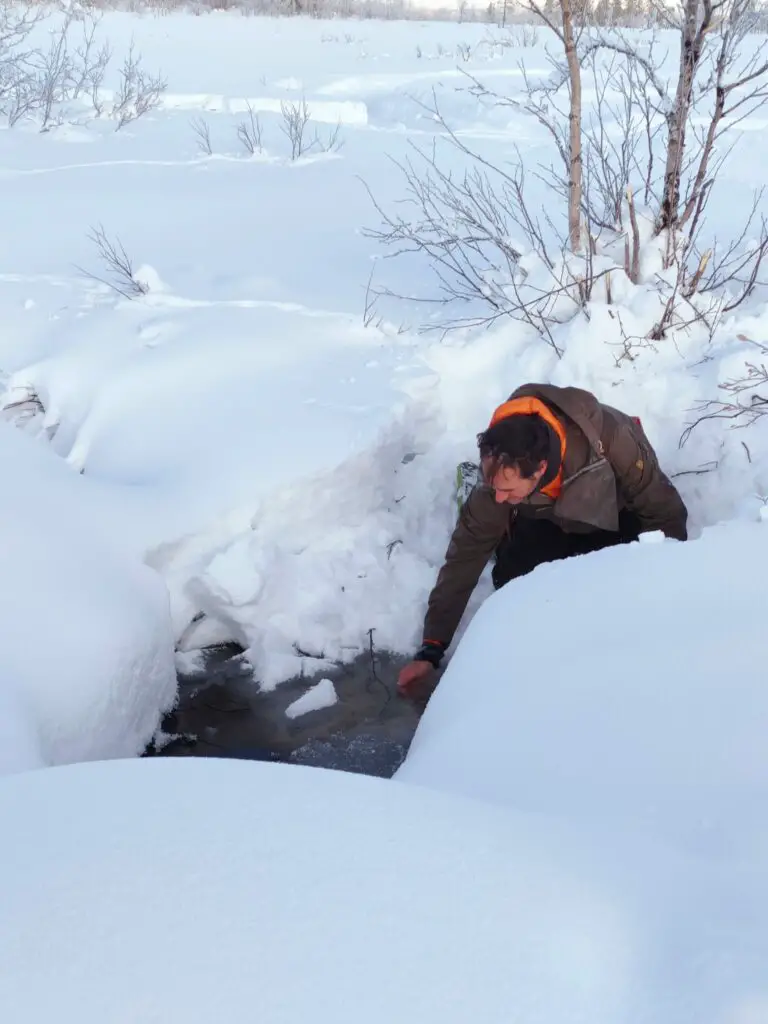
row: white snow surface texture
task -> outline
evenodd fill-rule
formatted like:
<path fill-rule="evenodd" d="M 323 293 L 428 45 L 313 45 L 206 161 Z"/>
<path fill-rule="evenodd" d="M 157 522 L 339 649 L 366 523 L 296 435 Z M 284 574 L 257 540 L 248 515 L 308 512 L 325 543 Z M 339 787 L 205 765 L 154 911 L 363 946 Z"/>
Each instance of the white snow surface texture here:
<path fill-rule="evenodd" d="M 706 530 L 702 538 L 692 543 L 634 544 L 559 563 L 547 564 L 489 597 L 474 617 L 425 712 L 398 778 L 528 811 L 562 815 L 581 821 L 612 821 L 617 828 L 639 826 L 681 849 L 728 862 L 768 856 L 768 690 L 761 667 L 765 609 L 768 603 L 768 531 L 763 523 L 731 523 Z M 761 884 L 768 887 L 768 874 L 763 866 Z"/>
<path fill-rule="evenodd" d="M 176 693 L 168 593 L 161 579 L 151 570 L 123 554 L 109 539 L 109 525 L 98 520 L 98 504 L 86 483 L 50 451 L 8 425 L 0 423 L 0 478 L 3 482 L 3 499 L 0 503 L 0 708 L 0 774 L 41 765 L 139 754 L 155 731 L 159 709 L 169 706 Z"/>
<path fill-rule="evenodd" d="M 632 832 L 587 830 L 540 815 L 528 815 L 388 781 L 294 766 L 188 759 L 152 760 L 61 767 L 7 778 L 0 787 L 0 820 L 13 822 L 2 838 L 4 869 L 0 883 L 0 1016 L 17 1024 L 133 1024 L 141 1022 L 254 1019 L 263 1024 L 428 1022 L 502 1024 L 649 1024 L 762 1024 L 768 1005 L 766 926 L 768 893 L 750 861 L 736 875 L 715 861 L 675 855 Z"/>

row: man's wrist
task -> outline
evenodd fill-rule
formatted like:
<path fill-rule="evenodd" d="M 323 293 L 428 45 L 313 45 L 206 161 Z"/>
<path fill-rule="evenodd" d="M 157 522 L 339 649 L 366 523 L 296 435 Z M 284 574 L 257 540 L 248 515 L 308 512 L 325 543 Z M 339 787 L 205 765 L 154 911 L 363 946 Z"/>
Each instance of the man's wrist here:
<path fill-rule="evenodd" d="M 447 648 L 447 645 L 439 641 L 423 640 L 422 644 L 414 656 L 413 660 L 418 661 L 426 661 L 436 668 L 438 668 Z"/>

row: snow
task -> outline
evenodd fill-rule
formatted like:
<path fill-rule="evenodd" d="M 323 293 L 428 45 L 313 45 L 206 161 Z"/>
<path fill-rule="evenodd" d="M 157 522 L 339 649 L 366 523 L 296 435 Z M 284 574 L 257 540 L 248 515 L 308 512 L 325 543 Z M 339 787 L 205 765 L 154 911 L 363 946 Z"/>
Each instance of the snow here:
<path fill-rule="evenodd" d="M 768 697 L 761 668 L 764 611 L 768 598 L 768 534 L 763 524 L 738 522 L 707 529 L 700 540 L 690 543 L 633 544 L 562 563 L 545 564 L 491 596 L 473 618 L 422 719 L 398 779 L 496 802 L 518 809 L 642 828 L 698 856 L 736 863 L 768 848 L 768 761 L 765 756 Z"/>
<path fill-rule="evenodd" d="M 422 106 L 435 92 L 446 123 L 489 160 L 506 159 L 512 138 L 533 165 L 551 158 L 546 132 L 520 112 L 484 103 L 467 94 L 464 70 L 512 96 L 522 88 L 521 60 L 532 79 L 549 74 L 544 36 L 476 24 L 343 22 L 174 13 L 155 18 L 108 11 L 98 27 L 116 53 L 103 88 L 112 89 L 132 37 L 148 71 L 161 70 L 169 84 L 159 109 L 117 131 L 109 118 L 87 119 L 39 134 L 28 123 L 0 133 L 0 210 L 5 230 L 0 251 L 0 364 L 10 402 L 35 392 L 46 412 L 26 419 L 25 428 L 96 485 L 116 544 L 162 573 L 170 592 L 174 640 L 183 651 L 230 638 L 244 644 L 265 686 L 364 650 L 371 628 L 379 645 L 405 653 L 417 642 L 421 614 L 451 527 L 454 466 L 474 453 L 473 438 L 497 403 L 523 380 L 548 380 L 593 388 L 600 397 L 643 417 L 649 434 L 691 506 L 692 528 L 755 512 L 755 494 L 768 492 L 764 425 L 752 427 L 748 444 L 722 420 L 705 422 L 680 449 L 679 435 L 729 374 L 738 374 L 764 334 L 767 314 L 760 298 L 737 310 L 713 342 L 694 325 L 670 342 L 620 360 L 622 335 L 613 309 L 596 300 L 590 318 L 561 326 L 563 359 L 516 322 L 444 337 L 418 329 L 435 309 L 381 300 L 364 317 L 371 269 L 374 288 L 424 292 L 431 273 L 422 260 L 384 261 L 385 250 L 365 233 L 379 222 L 363 181 L 386 210 L 404 196 L 404 183 L 393 166 L 446 132 Z M 89 234 L 99 226 L 128 253 L 147 294 L 130 301 L 96 280 L 106 275 Z M 307 101 L 310 133 L 325 141 L 338 124 L 343 148 L 291 160 L 280 105 Z M 643 336 L 659 309 L 652 290 L 616 278 L 613 287 L 625 334 Z M 719 171 L 716 188 L 730 202 L 712 205 L 707 230 L 725 239 L 733 223 L 732 196 L 747 183 L 743 162 L 733 158 Z M 263 151 L 250 157 L 236 137 L 249 105 L 262 124 Z M 212 154 L 203 153 L 190 120 L 203 118 L 210 131 Z M 545 186 L 529 173 L 532 204 L 549 202 Z M 457 154 L 439 147 L 448 165 L 462 169 Z M 649 276 L 659 253 L 642 250 Z"/>
<path fill-rule="evenodd" d="M 370 644 L 404 654 L 417 645 L 424 607 L 453 524 L 455 463 L 475 455 L 474 436 L 516 385 L 533 379 L 587 387 L 604 400 L 638 416 L 690 507 L 692 532 L 729 519 L 755 520 L 768 488 L 767 417 L 741 432 L 725 419 L 707 419 L 681 444 L 684 429 L 702 414 L 702 403 L 723 396 L 718 386 L 760 356 L 768 315 L 762 286 L 710 336 L 697 320 L 661 343 L 639 344 L 659 315 L 660 246 L 647 240 L 649 213 L 639 209 L 643 239 L 641 284 L 614 274 L 612 306 L 598 288 L 588 314 L 555 326 L 562 359 L 526 325 L 512 321 L 443 335 L 434 305 L 372 298 L 377 288 L 416 296 L 428 292 L 432 274 L 424 259 L 385 260 L 385 249 L 367 233 L 380 222 L 365 185 L 385 210 L 397 209 L 406 187 L 394 164 L 436 146 L 442 160 L 459 174 L 466 158 L 445 145 L 446 124 L 490 162 L 507 160 L 512 141 L 526 157 L 531 206 L 552 208 L 552 194 L 532 170 L 552 159 L 551 139 L 538 123 L 514 108 L 483 102 L 468 92 L 465 70 L 513 98 L 523 89 L 522 62 L 531 81 L 549 75 L 545 33 L 502 32 L 488 25 L 256 18 L 221 12 L 197 17 L 180 11 L 153 18 L 109 11 L 97 29 L 116 51 L 103 88 L 113 91 L 132 38 L 147 70 L 163 72 L 169 84 L 158 109 L 116 131 L 114 119 L 73 108 L 69 122 L 41 134 L 27 121 L 0 133 L 0 316 L 0 368 L 6 403 L 38 397 L 14 422 L 90 483 L 89 500 L 125 560 L 145 562 L 163 577 L 170 596 L 172 642 L 183 655 L 213 642 L 239 641 L 264 688 L 353 658 Z M 732 238 L 734 220 L 745 212 L 762 136 L 748 117 L 734 131 L 748 133 L 751 161 L 734 156 L 719 169 L 701 241 Z M 98 228 L 127 251 L 144 294 L 130 300 L 111 291 L 91 235 Z M 280 104 L 305 102 L 310 114 L 308 135 L 325 142 L 338 124 L 342 148 L 292 158 Z M 250 110 L 261 119 L 263 148 L 250 156 L 236 132 Z M 546 284 L 548 272 L 535 254 L 524 254 L 531 281 Z M 203 119 L 210 130 L 212 154 L 203 153 L 193 125 Z M 423 107 L 435 95 L 443 121 Z M 465 621 L 489 589 L 485 579 Z M 605 251 L 596 263 L 610 266 L 616 252 Z M 585 80 L 588 107 L 597 93 Z M 674 72 L 674 46 L 664 72 Z"/>
<path fill-rule="evenodd" d="M 3 500 L 0 504 L 0 582 L 0 774 L 66 762 L 132 756 L 141 752 L 153 734 L 160 712 L 172 703 L 175 693 L 172 637 L 167 589 L 154 572 L 116 550 L 87 481 L 73 473 L 51 452 L 7 424 L 0 424 L 0 478 L 3 482 Z"/>
<path fill-rule="evenodd" d="M 763 864 L 755 853 L 736 875 L 716 862 L 680 855 L 634 834 L 580 828 L 544 815 L 513 813 L 413 786 L 312 768 L 204 759 L 154 759 L 71 766 L 9 778 L 0 782 L 0 817 L 4 821 L 0 946 L 0 1008 L 3 1018 L 25 1024 L 47 1019 L 93 1024 L 180 1019 L 195 1022 L 242 1017 L 244 1007 L 256 1007 L 262 1024 L 287 1024 L 307 1020 L 388 1024 L 393 1020 L 545 1024 L 642 1024 L 749 1024 L 764 1019 L 767 906 Z"/>
<path fill-rule="evenodd" d="M 5 484 L 0 559 L 0 1019 L 23 1023 L 238 1019 L 252 1006 L 265 1024 L 307 1020 L 581 1024 L 764 1024 L 768 1020 L 767 697 L 762 676 L 768 547 L 768 416 L 741 430 L 717 416 L 684 433 L 764 352 L 768 312 L 763 284 L 710 334 L 697 318 L 654 344 L 646 338 L 661 312 L 662 251 L 641 208 L 641 280 L 615 272 L 582 315 L 561 295 L 550 344 L 516 321 L 443 334 L 443 308 L 419 300 L 435 282 L 422 255 L 391 261 L 369 231 L 380 222 L 365 185 L 385 210 L 400 210 L 406 186 L 394 163 L 435 151 L 457 175 L 467 164 L 446 142 L 446 125 L 488 161 L 503 162 L 517 145 L 527 160 L 531 208 L 563 213 L 534 169 L 554 158 L 546 130 L 512 106 L 483 102 L 466 91 L 465 70 L 514 98 L 529 80 L 550 75 L 544 38 L 479 25 L 266 18 L 175 12 L 157 18 L 108 11 L 97 30 L 116 50 L 101 99 L 109 100 L 130 41 L 170 83 L 157 110 L 117 130 L 114 118 L 74 106 L 66 123 L 42 133 L 27 120 L 0 132 L 0 405 L 0 473 Z M 135 758 L 153 736 L 159 748 L 174 738 L 158 727 L 181 675 L 205 672 L 204 645 L 237 640 L 263 691 L 298 675 L 321 679 L 286 709 L 290 720 L 335 703 L 331 668 L 371 648 L 407 653 L 419 643 L 423 611 L 455 519 L 455 464 L 476 454 L 474 437 L 512 388 L 529 380 L 581 386 L 641 419 L 691 509 L 692 541 L 679 545 L 652 533 L 637 544 L 543 567 L 494 595 L 483 578 L 407 759 L 393 782 L 279 764 Z M 700 242 L 726 244 L 741 227 L 764 153 L 764 120 L 751 115 L 735 128 L 749 143 L 719 168 Z M 109 288 L 92 236 L 99 228 L 131 257 L 130 298 Z M 293 161 L 281 111 L 306 99 L 312 150 Z M 549 287 L 553 275 L 536 253 L 525 251 L 526 288 Z M 262 149 L 248 154 L 237 130 L 251 112 L 261 120 Z M 615 267 L 618 243 L 597 252 L 596 268 Z M 211 154 L 200 148 L 201 118 L 210 132 Z M 489 273 L 486 288 L 510 287 Z M 587 107 L 599 93 L 585 81 Z"/>
<path fill-rule="evenodd" d="M 285 713 L 290 718 L 295 718 L 313 711 L 332 706 L 339 700 L 333 682 L 328 678 L 321 680 L 316 684 L 312 686 L 299 698 L 287 706 Z"/>

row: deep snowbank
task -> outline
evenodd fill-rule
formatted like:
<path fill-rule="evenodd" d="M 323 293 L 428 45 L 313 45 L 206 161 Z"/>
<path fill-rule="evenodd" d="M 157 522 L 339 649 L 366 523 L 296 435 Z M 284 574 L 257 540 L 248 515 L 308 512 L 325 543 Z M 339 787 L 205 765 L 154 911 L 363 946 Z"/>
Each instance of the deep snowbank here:
<path fill-rule="evenodd" d="M 640 543 L 542 567 L 491 596 L 470 624 L 425 713 L 398 778 L 527 810 L 647 827 L 687 849 L 724 860 L 768 853 L 768 688 L 765 684 L 765 609 L 768 603 L 768 530 L 764 524 L 733 523 L 708 529 L 700 540 L 690 542 Z"/>
<path fill-rule="evenodd" d="M 0 671 L 0 771 L 13 771 L 45 764 L 136 755 L 154 732 L 160 711 L 171 703 L 176 689 L 167 591 L 159 577 L 146 567 L 117 553 L 107 537 L 111 524 L 101 521 L 102 509 L 87 481 L 75 474 L 49 450 L 5 424 L 0 424 L 0 477 L 3 483 L 3 500 L 0 504 Z"/>
<path fill-rule="evenodd" d="M 755 1024 L 765 1012 L 768 903 L 764 863 L 753 862 L 740 874 L 671 854 L 630 834 L 619 839 L 592 829 L 516 814 L 411 786 L 314 769 L 215 760 L 173 759 L 70 766 L 0 781 L 0 818 L 4 823 L 0 877 L 0 1017 L 22 1024 L 51 1019 L 89 1024 L 115 1024 L 182 1019 L 190 1024 L 254 1016 L 263 1024 L 420 1022 L 504 1024 L 648 1024 Z"/>

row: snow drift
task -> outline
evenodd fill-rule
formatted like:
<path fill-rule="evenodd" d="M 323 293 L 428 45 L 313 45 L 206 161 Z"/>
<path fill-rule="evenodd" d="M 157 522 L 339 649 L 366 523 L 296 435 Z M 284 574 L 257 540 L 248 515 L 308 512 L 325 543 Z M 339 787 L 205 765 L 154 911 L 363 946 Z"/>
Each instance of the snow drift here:
<path fill-rule="evenodd" d="M 150 760 L 72 766 L 21 775 L 0 782 L 0 818 L 5 822 L 0 879 L 0 1018 L 24 1024 L 50 1019 L 106 1024 L 183 1019 L 191 1024 L 256 1016 L 261 1024 L 296 1024 L 310 1020 L 375 1024 L 403 1022 L 572 1024 L 751 1024 L 767 1006 L 768 906 L 764 863 L 753 862 L 739 874 L 671 853 L 628 833 L 620 838 L 597 829 L 509 812 L 412 786 L 317 769 L 216 760 Z"/>
<path fill-rule="evenodd" d="M 768 532 L 763 524 L 739 522 L 711 528 L 697 541 L 635 544 L 541 567 L 492 595 L 472 620 L 425 713 L 398 778 L 533 811 L 644 827 L 685 848 L 718 858 L 737 858 L 768 849 L 768 757 L 768 690 L 763 673 L 765 608 L 768 601 Z"/>
<path fill-rule="evenodd" d="M 0 471 L 4 494 L 0 509 L 0 531 L 5 541 L 0 548 L 0 773 L 64 762 L 136 755 L 155 731 L 160 711 L 171 704 L 175 691 L 172 638 L 166 587 L 150 569 L 115 552 L 106 535 L 110 524 L 100 521 L 100 506 L 86 480 L 75 474 L 49 450 L 5 424 L 0 424 Z"/>

